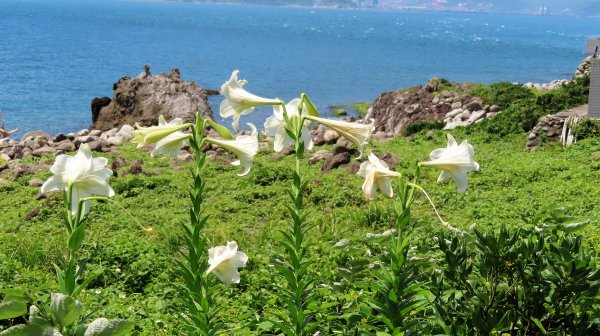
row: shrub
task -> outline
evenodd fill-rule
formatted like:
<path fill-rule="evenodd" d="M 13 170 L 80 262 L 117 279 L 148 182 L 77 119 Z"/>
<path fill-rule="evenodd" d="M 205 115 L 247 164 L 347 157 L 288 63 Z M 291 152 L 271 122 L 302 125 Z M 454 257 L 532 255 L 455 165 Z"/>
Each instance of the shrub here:
<path fill-rule="evenodd" d="M 442 129 L 445 125 L 444 121 L 425 120 L 419 121 L 408 125 L 403 132 L 405 136 L 406 136 L 418 133 L 424 130 L 438 130 Z"/>
<path fill-rule="evenodd" d="M 573 237 L 560 230 L 560 225 L 551 230 L 540 232 L 540 228 L 510 230 L 505 228 L 485 234 L 475 231 L 476 236 L 473 242 L 470 237 L 458 236 L 450 237 L 443 235 L 438 238 L 439 249 L 443 252 L 445 262 L 441 268 L 433 271 L 431 278 L 434 310 L 438 318 L 439 328 L 447 334 L 458 335 L 499 335 L 504 332 L 513 335 L 591 335 L 598 331 L 597 320 L 599 309 L 596 299 L 600 289 L 600 271 L 597 267 L 593 252 L 584 247 L 581 236 Z M 555 211 L 551 216 L 544 218 L 543 222 L 554 220 L 560 223 L 566 218 Z M 568 232 L 569 224 L 562 227 Z"/>
<path fill-rule="evenodd" d="M 529 89 L 518 84 L 514 84 L 506 82 L 499 83 L 495 83 L 488 86 L 482 85 L 474 85 L 469 92 L 470 95 L 479 97 L 484 100 L 485 103 L 491 105 L 498 105 L 501 109 L 505 109 L 511 106 L 515 102 L 532 98 L 534 97 L 534 93 Z"/>
<path fill-rule="evenodd" d="M 583 139 L 596 137 L 600 137 L 600 120 L 589 118 L 585 118 L 573 125 L 572 130 L 573 133 L 577 139 Z"/>

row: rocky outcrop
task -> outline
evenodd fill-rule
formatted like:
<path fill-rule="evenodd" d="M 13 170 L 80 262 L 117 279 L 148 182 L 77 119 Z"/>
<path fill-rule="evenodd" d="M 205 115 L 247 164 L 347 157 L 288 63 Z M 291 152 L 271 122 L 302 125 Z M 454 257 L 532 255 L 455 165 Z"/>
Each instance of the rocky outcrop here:
<path fill-rule="evenodd" d="M 580 65 L 579 65 L 573 78 L 575 79 L 583 77 L 590 74 L 591 70 L 593 56 L 588 56 L 590 57 L 585 58 Z M 595 58 L 600 58 L 600 54 L 599 54 L 595 56 L 597 57 Z"/>
<path fill-rule="evenodd" d="M 426 120 L 435 121 L 443 121 L 447 123 L 446 130 L 460 126 L 464 126 L 495 115 L 500 110 L 495 107 L 493 113 L 491 106 L 484 105 L 481 99 L 461 92 L 468 92 L 468 83 L 450 83 L 437 79 L 433 79 L 425 86 L 419 86 L 386 93 L 379 96 L 365 117 L 366 120 L 375 119 L 375 132 L 402 134 L 408 125 Z"/>
<path fill-rule="evenodd" d="M 92 129 L 107 130 L 127 124 L 132 125 L 136 123 L 147 126 L 156 124 L 159 115 L 164 115 L 166 119 L 181 118 L 187 122 L 193 122 L 196 111 L 200 111 L 202 117 L 214 119 L 213 115 L 204 92 L 194 81 L 181 80 L 179 69 L 174 69 L 167 73 L 155 75 L 151 75 L 148 67 L 137 78 L 123 77 L 113 85 L 114 94 L 112 99 L 107 97 L 101 98 L 94 98 L 91 105 L 92 111 Z"/>

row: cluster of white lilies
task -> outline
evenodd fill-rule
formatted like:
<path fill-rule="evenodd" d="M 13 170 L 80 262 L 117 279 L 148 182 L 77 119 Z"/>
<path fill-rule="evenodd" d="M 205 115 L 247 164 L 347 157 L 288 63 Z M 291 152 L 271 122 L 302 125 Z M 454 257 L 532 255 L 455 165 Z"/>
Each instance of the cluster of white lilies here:
<path fill-rule="evenodd" d="M 238 79 L 238 70 L 232 73 L 231 78 L 222 85 L 221 93 L 225 98 L 220 107 L 220 113 L 223 118 L 233 117 L 233 128 L 238 131 L 240 117 L 253 111 L 255 107 L 268 105 L 273 106 L 273 115 L 266 119 L 264 126 L 266 135 L 274 138 L 274 151 L 279 152 L 294 143 L 289 131 L 295 123 L 302 123 L 302 139 L 305 149 L 311 150 L 314 144 L 308 127 L 311 122 L 319 123 L 337 132 L 357 147 L 361 153 L 365 150 L 374 127 L 373 123 L 369 124 L 354 123 L 317 117 L 319 113 L 305 94 L 285 104 L 282 100 L 263 98 L 246 91 L 243 87 L 248 81 Z M 107 160 L 103 158 L 93 158 L 89 147 L 83 143 L 75 156 L 59 155 L 50 170 L 54 175 L 42 185 L 42 192 L 72 189 L 72 204 L 78 204 L 79 200 L 93 195 L 108 197 L 112 197 L 114 192 L 107 181 L 113 172 L 106 168 Z M 419 165 L 436 167 L 442 170 L 438 180 L 453 179 L 460 194 L 467 190 L 467 173 L 479 169 L 478 163 L 474 161 L 474 148 L 465 140 L 459 145 L 451 134 L 447 134 L 448 143 L 446 148 L 437 149 L 431 152 L 429 161 L 419 163 Z M 168 122 L 160 115 L 157 126 L 145 127 L 137 125 L 137 130 L 132 132 L 133 138 L 132 142 L 138 144 L 138 148 L 151 144 L 156 145 L 150 155 L 155 156 L 164 154 L 176 157 L 192 135 L 183 131 L 191 127 L 191 123 L 183 123 L 179 117 Z M 238 176 L 248 175 L 253 160 L 258 151 L 258 133 L 254 124 L 248 124 L 251 130 L 250 135 L 238 135 L 234 139 L 224 127 L 212 122 L 224 139 L 205 137 L 206 141 L 229 151 L 236 155 L 238 159 L 231 165 L 242 166 L 243 170 Z M 400 173 L 390 170 L 388 164 L 377 157 L 370 149 L 366 149 L 368 160 L 361 164 L 358 175 L 365 178 L 362 189 L 367 200 L 375 200 L 377 189 L 389 197 L 393 197 L 392 178 L 401 176 Z M 225 246 L 212 247 L 209 251 L 209 272 L 214 272 L 224 283 L 239 283 L 240 279 L 237 268 L 244 267 L 248 259 L 247 255 L 238 250 L 237 242 L 230 242 Z M 89 200 L 84 207 L 89 210 Z"/>

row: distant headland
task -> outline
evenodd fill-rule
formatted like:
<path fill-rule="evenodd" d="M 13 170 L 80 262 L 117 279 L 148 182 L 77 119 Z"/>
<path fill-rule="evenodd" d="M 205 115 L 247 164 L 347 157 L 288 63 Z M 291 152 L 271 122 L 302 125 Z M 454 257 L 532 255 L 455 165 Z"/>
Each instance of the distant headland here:
<path fill-rule="evenodd" d="M 476 13 L 488 13 L 530 15 L 553 16 L 594 17 L 600 18 L 600 2 L 592 0 L 544 0 L 522 1 L 492 0 L 484 0 L 472 2 L 468 2 L 457 0 L 408 0 L 404 1 L 388 0 L 164 0 L 176 2 L 190 2 L 237 5 L 235 4 L 252 5 L 327 8 L 377 10 L 402 11 L 430 11 Z"/>

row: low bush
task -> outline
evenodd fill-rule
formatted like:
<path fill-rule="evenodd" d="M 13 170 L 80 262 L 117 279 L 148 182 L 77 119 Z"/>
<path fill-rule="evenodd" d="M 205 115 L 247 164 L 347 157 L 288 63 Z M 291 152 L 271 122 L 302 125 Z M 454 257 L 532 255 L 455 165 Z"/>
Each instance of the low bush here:
<path fill-rule="evenodd" d="M 424 130 L 440 130 L 445 126 L 445 122 L 441 121 L 429 120 L 422 120 L 424 121 L 419 121 L 408 125 L 403 132 L 403 136 L 407 136 L 418 133 Z"/>
<path fill-rule="evenodd" d="M 584 118 L 572 126 L 572 131 L 576 138 L 580 140 L 588 138 L 600 137 L 600 120 L 589 118 Z"/>

